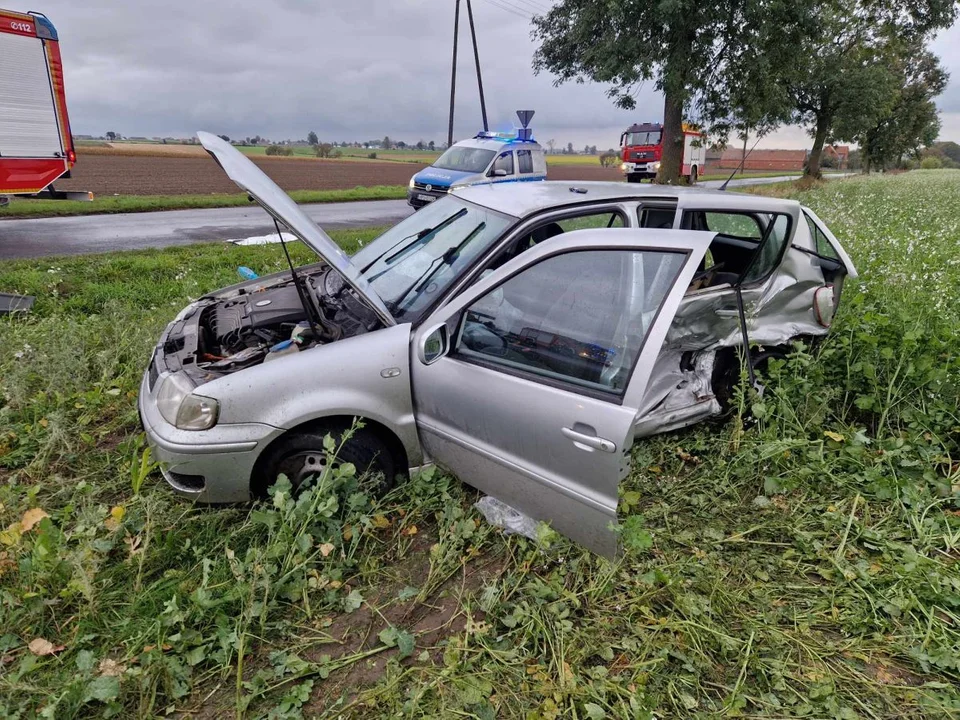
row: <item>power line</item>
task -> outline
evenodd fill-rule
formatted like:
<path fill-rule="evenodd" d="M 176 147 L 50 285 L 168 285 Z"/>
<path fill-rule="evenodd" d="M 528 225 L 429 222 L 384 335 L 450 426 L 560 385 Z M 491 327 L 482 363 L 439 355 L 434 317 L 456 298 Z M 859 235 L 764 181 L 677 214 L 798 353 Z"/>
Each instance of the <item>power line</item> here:
<path fill-rule="evenodd" d="M 515 6 L 511 5 L 504 0 L 484 0 L 489 4 L 500 9 L 518 16 L 526 20 L 532 19 L 532 15 Z"/>
<path fill-rule="evenodd" d="M 513 1 L 528 7 L 533 12 L 537 14 L 545 14 L 550 11 L 551 7 L 542 3 L 531 0 L 515 0 Z"/>

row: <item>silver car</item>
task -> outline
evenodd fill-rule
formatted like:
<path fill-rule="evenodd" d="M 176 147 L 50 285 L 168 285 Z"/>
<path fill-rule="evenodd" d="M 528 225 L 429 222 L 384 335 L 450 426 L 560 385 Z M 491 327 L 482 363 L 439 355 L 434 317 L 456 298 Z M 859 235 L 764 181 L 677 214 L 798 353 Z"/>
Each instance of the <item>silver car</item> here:
<path fill-rule="evenodd" d="M 836 238 L 814 213 L 793 201 L 676 187 L 550 182 L 482 186 L 458 190 L 401 222 L 350 258 L 247 158 L 215 136 L 201 132 L 199 139 L 227 174 L 277 221 L 318 254 L 320 262 L 215 291 L 183 309 L 161 336 L 142 382 L 138 405 L 146 434 L 168 482 L 183 496 L 210 503 L 243 502 L 263 493 L 281 472 L 297 483 L 324 463 L 323 436 L 349 428 L 355 417 L 365 424 L 341 450 L 341 457 L 389 483 L 432 462 L 605 556 L 615 554 L 618 484 L 629 471 L 631 447 L 637 438 L 683 427 L 721 413 L 741 373 L 742 348 L 750 347 L 748 371 L 799 339 L 812 340 L 827 334 L 844 280 L 857 272 Z"/>

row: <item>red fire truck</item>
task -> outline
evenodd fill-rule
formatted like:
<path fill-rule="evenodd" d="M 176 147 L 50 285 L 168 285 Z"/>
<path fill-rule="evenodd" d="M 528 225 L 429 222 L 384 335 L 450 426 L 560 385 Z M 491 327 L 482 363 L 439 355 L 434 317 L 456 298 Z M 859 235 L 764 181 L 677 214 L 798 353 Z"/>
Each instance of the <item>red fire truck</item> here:
<path fill-rule="evenodd" d="M 663 149 L 662 143 L 663 127 L 660 123 L 634 124 L 621 135 L 621 168 L 628 182 L 640 182 L 644 179 L 654 179 L 660 167 Z M 706 158 L 706 150 L 705 135 L 684 122 L 683 128 L 684 142 L 683 161 L 681 173 L 692 184 L 696 183 L 697 179 L 702 173 Z"/>
<path fill-rule="evenodd" d="M 0 9 L 0 205 L 7 204 L 10 195 L 66 199 L 91 200 L 91 193 L 57 192 L 52 185 L 57 179 L 69 177 L 76 158 L 67 112 L 61 59 L 57 33 L 51 22 L 41 13 L 26 14 Z"/>

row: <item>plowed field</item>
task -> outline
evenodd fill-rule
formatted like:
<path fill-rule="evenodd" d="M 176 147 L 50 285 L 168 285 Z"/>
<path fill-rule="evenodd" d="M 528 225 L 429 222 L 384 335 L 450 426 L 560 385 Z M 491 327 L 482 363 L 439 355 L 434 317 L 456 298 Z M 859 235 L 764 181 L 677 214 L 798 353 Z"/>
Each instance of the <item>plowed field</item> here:
<path fill-rule="evenodd" d="M 144 156 L 83 153 L 82 150 L 72 178 L 55 183 L 58 189 L 92 191 L 99 195 L 184 195 L 237 192 L 237 188 L 211 159 L 205 156 Z M 309 158 L 258 158 L 250 158 L 285 190 L 333 190 L 376 185 L 406 185 L 412 175 L 424 167 L 418 164 L 393 162 L 320 160 Z M 621 180 L 621 176 L 617 168 L 603 168 L 597 166 L 559 166 L 549 168 L 549 179 L 564 180 Z"/>

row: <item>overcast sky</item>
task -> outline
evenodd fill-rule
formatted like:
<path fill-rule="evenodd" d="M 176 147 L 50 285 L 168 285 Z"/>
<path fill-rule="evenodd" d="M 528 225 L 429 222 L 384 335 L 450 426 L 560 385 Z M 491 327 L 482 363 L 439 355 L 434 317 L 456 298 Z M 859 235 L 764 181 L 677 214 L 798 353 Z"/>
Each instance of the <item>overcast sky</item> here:
<path fill-rule="evenodd" d="M 102 135 L 111 129 L 122 134 L 188 136 L 201 129 L 234 136 L 259 135 L 276 139 L 305 137 L 310 129 L 328 141 L 373 139 L 387 135 L 410 142 L 446 139 L 454 0 L 267 0 L 239 3 L 234 0 L 168 0 L 161 4 L 142 0 L 43 0 L 30 6 L 46 13 L 60 33 L 72 127 L 76 134 Z M 530 15 L 548 7 L 553 0 L 473 0 L 490 123 L 495 128 L 512 128 L 515 109 L 536 109 L 533 125 L 538 140 L 555 139 L 558 144 L 617 146 L 622 129 L 633 122 L 662 119 L 662 97 L 650 87 L 640 89 L 635 112 L 615 109 L 601 86 L 568 84 L 554 88 L 551 76 L 533 76 Z M 478 93 L 465 11 L 462 18 L 455 139 L 475 134 L 480 125 Z M 933 46 L 954 78 L 939 103 L 943 113 L 942 138 L 960 141 L 960 26 L 940 35 Z M 761 142 L 760 147 L 808 147 L 810 140 L 801 128 L 784 128 Z"/>

